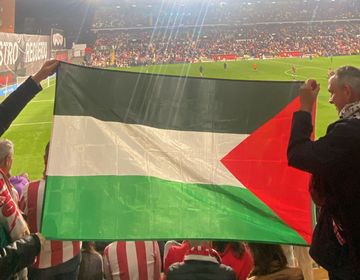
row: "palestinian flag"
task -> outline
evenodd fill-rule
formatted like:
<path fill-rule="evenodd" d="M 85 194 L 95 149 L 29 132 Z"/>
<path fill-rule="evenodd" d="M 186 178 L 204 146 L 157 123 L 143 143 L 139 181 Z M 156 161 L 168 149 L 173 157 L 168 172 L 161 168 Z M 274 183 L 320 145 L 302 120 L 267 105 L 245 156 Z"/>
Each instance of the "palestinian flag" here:
<path fill-rule="evenodd" d="M 287 166 L 286 153 L 290 130 L 292 114 L 299 106 L 297 94 L 300 83 L 292 82 L 273 82 L 206 79 L 122 72 L 81 67 L 62 63 L 58 69 L 53 131 L 48 166 L 42 232 L 48 239 L 113 240 L 159 239 L 216 239 L 262 241 L 295 244 L 310 244 L 312 228 L 311 202 L 308 193 L 308 175 Z"/>

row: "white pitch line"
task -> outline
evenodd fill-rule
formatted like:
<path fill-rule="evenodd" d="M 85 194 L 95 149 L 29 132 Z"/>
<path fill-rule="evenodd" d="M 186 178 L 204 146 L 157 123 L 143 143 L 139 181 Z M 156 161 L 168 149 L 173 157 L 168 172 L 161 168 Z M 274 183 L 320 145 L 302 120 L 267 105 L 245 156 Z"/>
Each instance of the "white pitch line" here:
<path fill-rule="evenodd" d="M 325 71 L 328 69 L 321 67 L 313 66 L 305 65 L 301 64 L 291 63 L 280 61 L 275 61 L 275 60 L 271 62 L 276 63 L 288 65 L 293 65 L 303 69 L 306 68 L 312 69 L 325 70 Z"/>
<path fill-rule="evenodd" d="M 293 76 L 294 75 L 289 72 L 293 70 L 291 69 L 289 69 L 285 71 L 284 72 L 285 75 L 293 77 Z M 305 80 L 310 78 L 305 76 L 300 75 L 296 75 L 295 73 L 295 77 L 300 77 L 305 79 Z M 301 69 L 305 69 L 310 67 L 302 66 L 304 67 L 298 67 L 297 70 Z M 321 78 L 317 78 L 317 80 L 323 80 L 327 81 L 329 79 Z"/>
<path fill-rule="evenodd" d="M 307 79 L 307 77 L 300 75 L 294 74 L 296 75 L 288 73 L 292 70 L 291 69 L 289 70 L 284 71 L 284 74 L 288 76 L 293 77 L 295 76 L 297 78 L 302 78 Z"/>
<path fill-rule="evenodd" d="M 35 125 L 39 125 L 48 124 L 52 124 L 52 122 L 35 122 L 33 123 L 22 123 L 16 124 L 16 123 L 11 125 L 12 127 L 15 126 L 20 126 Z"/>
<path fill-rule="evenodd" d="M 32 103 L 46 102 L 54 102 L 53 98 L 52 100 L 34 100 L 29 103 Z"/>

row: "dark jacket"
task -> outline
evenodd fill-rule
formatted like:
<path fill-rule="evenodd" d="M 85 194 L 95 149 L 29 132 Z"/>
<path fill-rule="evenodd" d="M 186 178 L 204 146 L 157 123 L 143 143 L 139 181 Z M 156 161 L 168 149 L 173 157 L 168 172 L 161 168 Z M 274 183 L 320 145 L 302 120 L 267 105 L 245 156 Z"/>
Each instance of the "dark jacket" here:
<path fill-rule="evenodd" d="M 40 242 L 37 236 L 35 235 L 28 236 L 23 239 L 17 241 L 8 246 L 4 247 L 4 245 L 10 240 L 3 228 L 0 228 L 0 280 L 9 279 L 14 274 L 34 262 L 36 256 L 40 251 Z M 14 120 L 25 106 L 42 88 L 36 84 L 36 83 L 32 78 L 28 78 L 27 80 L 5 99 L 0 105 L 0 136 L 6 131 Z"/>
<path fill-rule="evenodd" d="M 87 251 L 83 250 L 81 254 L 81 262 L 79 270 L 78 280 L 102 280 L 104 272 L 103 271 L 103 260 L 101 255 L 95 251 Z"/>
<path fill-rule="evenodd" d="M 11 276 L 17 272 L 30 265 L 34 262 L 35 258 L 39 253 L 41 248 L 40 241 L 37 235 L 33 234 L 25 237 L 22 239 L 18 240 L 11 244 L 5 247 L 0 249 L 0 280 L 6 280 L 11 279 Z"/>
<path fill-rule="evenodd" d="M 0 136 L 8 129 L 12 122 L 26 105 L 42 88 L 36 84 L 36 83 L 32 78 L 28 78 L 27 80 L 12 93 L 0 104 Z"/>
<path fill-rule="evenodd" d="M 222 264 L 206 261 L 193 260 L 189 260 L 181 263 L 176 263 L 170 266 L 166 278 L 168 280 L 236 280 L 236 275 L 234 271 L 229 267 Z"/>
<path fill-rule="evenodd" d="M 360 119 L 341 119 L 328 126 L 326 135 L 320 138 L 316 141 L 311 141 L 312 126 L 311 115 L 306 112 L 299 111 L 294 113 L 293 118 L 292 128 L 288 150 L 288 161 L 289 165 L 308 172 L 312 174 L 314 178 L 314 182 L 312 188 L 312 195 L 316 200 L 322 204 L 321 214 L 315 232 L 311 252 L 316 249 L 317 253 L 322 254 L 339 249 L 339 255 L 333 258 L 341 261 L 344 253 L 342 249 L 348 246 L 341 246 L 334 241 L 333 229 L 332 222 L 333 220 L 344 229 L 343 236 L 346 240 L 350 248 L 351 254 L 356 258 L 360 260 L 360 225 L 359 221 L 360 217 Z M 329 269 L 329 266 L 342 266 L 345 265 L 338 262 L 332 264 L 328 263 L 320 263 L 326 261 L 326 257 L 312 255 L 314 259 L 325 267 Z M 329 247 L 328 240 L 333 243 L 332 245 L 341 247 L 333 250 Z M 327 241 L 319 229 L 328 231 Z M 322 248 L 314 248 L 315 245 L 322 246 Z M 321 242 L 317 238 L 321 236 Z"/>

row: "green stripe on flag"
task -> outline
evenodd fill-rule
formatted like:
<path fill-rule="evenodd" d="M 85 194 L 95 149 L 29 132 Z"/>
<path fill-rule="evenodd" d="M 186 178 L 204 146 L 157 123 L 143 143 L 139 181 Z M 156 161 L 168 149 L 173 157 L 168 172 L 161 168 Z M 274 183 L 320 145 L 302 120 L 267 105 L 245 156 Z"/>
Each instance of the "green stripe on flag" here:
<path fill-rule="evenodd" d="M 234 240 L 241 239 L 251 241 L 259 240 L 280 243 L 287 243 L 305 245 L 305 241 L 292 229 L 282 222 L 273 211 L 246 189 L 238 187 L 201 184 L 192 184 L 169 181 L 153 177 L 141 176 L 84 176 L 80 177 L 62 176 L 49 176 L 47 180 L 45 206 L 46 210 L 43 215 L 42 232 L 47 239 L 78 240 L 94 240 L 95 235 L 99 240 L 117 240 L 119 236 L 126 240 L 148 240 L 184 239 L 188 238 Z"/>

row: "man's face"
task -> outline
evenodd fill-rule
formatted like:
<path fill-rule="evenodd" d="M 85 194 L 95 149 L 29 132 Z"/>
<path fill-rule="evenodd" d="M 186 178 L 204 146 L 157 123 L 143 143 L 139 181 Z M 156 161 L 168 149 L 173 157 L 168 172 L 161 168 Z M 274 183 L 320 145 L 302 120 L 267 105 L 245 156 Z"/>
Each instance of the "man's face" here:
<path fill-rule="evenodd" d="M 328 90 L 330 94 L 330 96 L 329 103 L 333 104 L 336 108 L 339 114 L 346 104 L 350 103 L 350 100 L 347 88 L 343 85 L 340 85 L 337 80 L 338 80 L 336 76 L 332 76 L 329 80 L 328 85 Z"/>
<path fill-rule="evenodd" d="M 5 165 L 4 163 L 3 170 L 6 175 L 7 174 L 10 172 L 12 166 L 13 160 L 13 156 L 9 154 L 10 155 L 6 156 L 5 161 Z"/>

